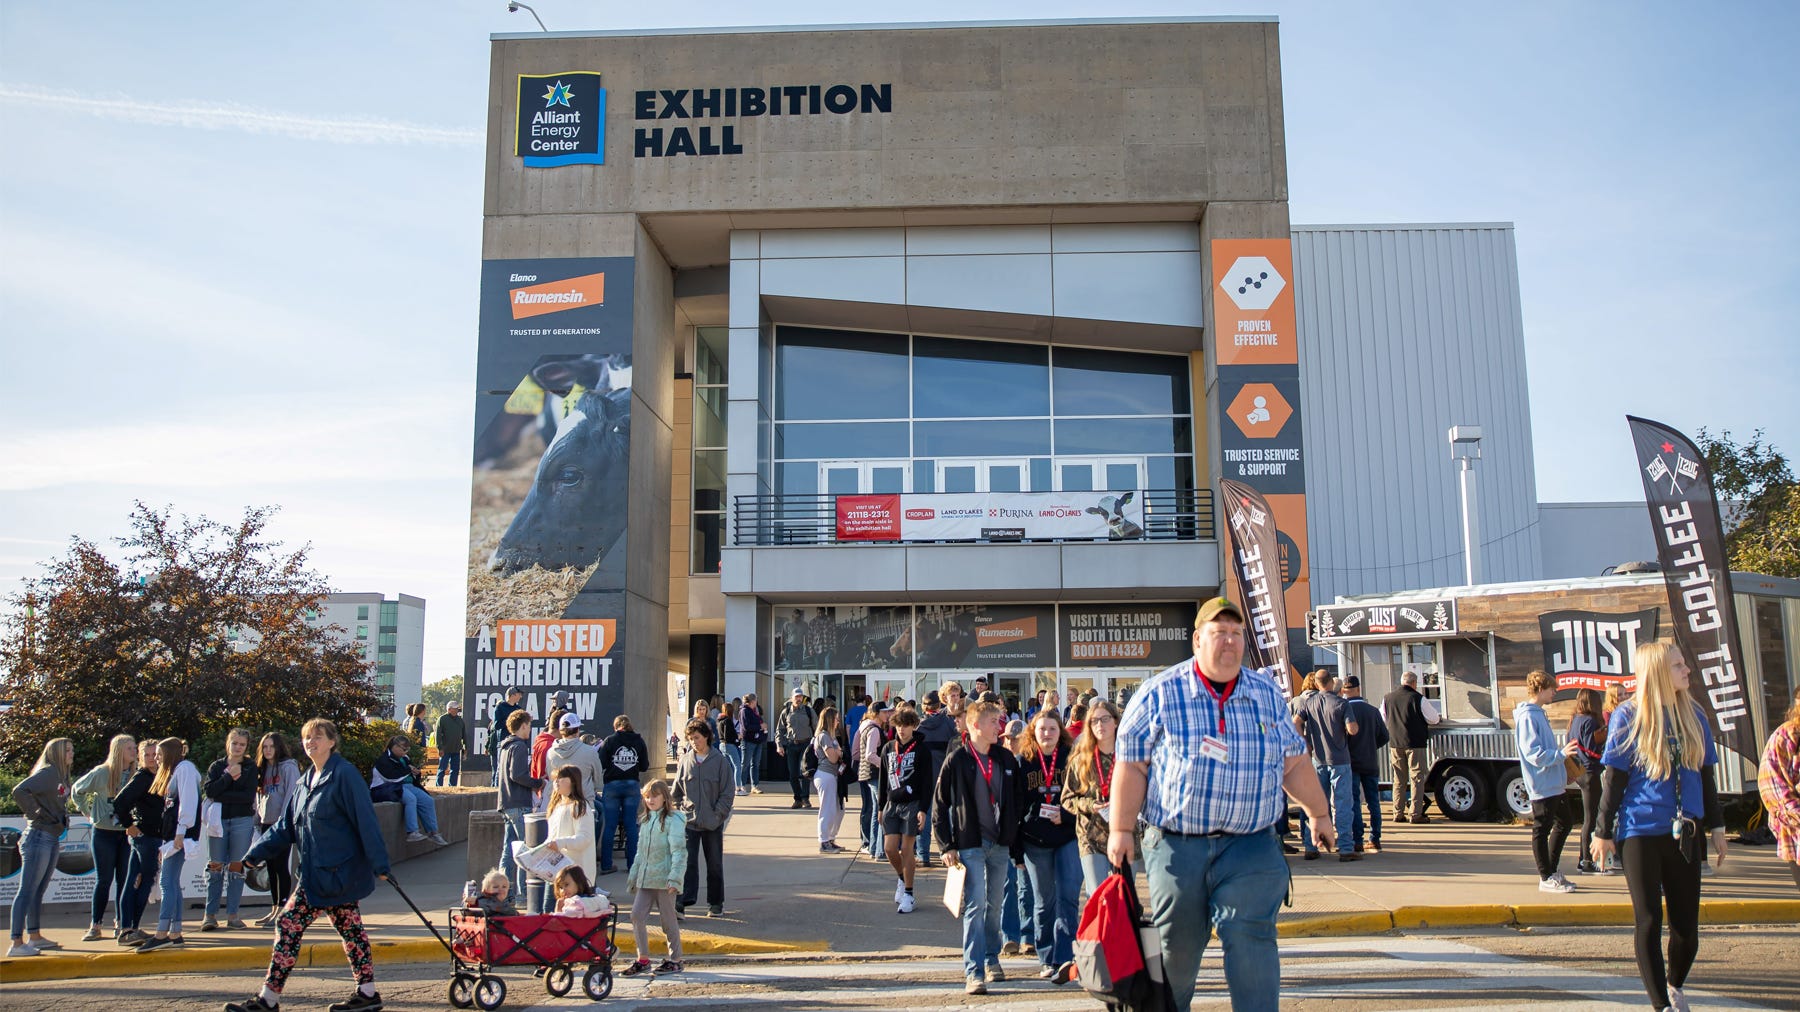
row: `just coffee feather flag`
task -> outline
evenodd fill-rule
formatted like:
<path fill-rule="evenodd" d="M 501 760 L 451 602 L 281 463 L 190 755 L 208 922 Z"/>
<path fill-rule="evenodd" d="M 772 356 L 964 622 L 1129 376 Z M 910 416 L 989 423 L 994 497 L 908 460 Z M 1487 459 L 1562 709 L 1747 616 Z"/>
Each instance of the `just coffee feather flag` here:
<path fill-rule="evenodd" d="M 1693 443 L 1682 434 L 1655 421 L 1628 416 L 1660 562 L 1666 582 L 1675 639 L 1693 673 L 1690 694 L 1700 700 L 1712 719 L 1718 744 L 1749 758 L 1759 754 L 1738 660 L 1739 643 L 1722 525 L 1709 469 Z"/>
<path fill-rule="evenodd" d="M 1239 601 L 1246 610 L 1247 629 L 1245 662 L 1248 667 L 1266 670 L 1282 688 L 1284 696 L 1289 694 L 1291 669 L 1276 524 L 1264 496 L 1248 486 L 1228 479 L 1221 481 L 1227 525 L 1227 541 L 1232 577 Z"/>

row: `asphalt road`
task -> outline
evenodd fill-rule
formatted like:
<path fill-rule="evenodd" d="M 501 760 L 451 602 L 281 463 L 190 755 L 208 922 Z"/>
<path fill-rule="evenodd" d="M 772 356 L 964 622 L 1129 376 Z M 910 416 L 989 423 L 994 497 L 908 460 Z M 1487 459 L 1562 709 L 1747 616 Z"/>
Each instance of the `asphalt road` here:
<path fill-rule="evenodd" d="M 1284 1008 L 1291 1010 L 1407 1010 L 1612 1009 L 1648 1007 L 1632 960 L 1630 931 L 1622 928 L 1488 929 L 1283 942 Z M 1008 960 L 1009 980 L 982 999 L 962 995 L 960 963 L 950 958 L 870 959 L 808 957 L 766 961 L 722 958 L 695 961 L 684 974 L 653 980 L 618 980 L 612 997 L 599 1007 L 614 1012 L 744 1009 L 753 1012 L 784 1010 L 997 1008 L 1057 1012 L 1098 1009 L 1073 985 L 1059 989 L 1034 978 L 1034 960 Z M 1800 1009 L 1800 926 L 1704 927 L 1701 953 L 1687 990 L 1695 1008 Z M 7 985 L 0 993 L 0 1008 L 70 1012 L 119 1008 L 206 1009 L 254 994 L 261 974 L 245 972 Z M 380 986 L 389 1010 L 446 1010 L 447 966 L 426 964 L 384 970 Z M 290 983 L 283 1006 L 313 1010 L 349 994 L 348 972 L 303 968 Z M 593 1008 L 587 1000 L 551 1000 L 528 970 L 508 970 L 507 1010 Z M 1216 950 L 1209 951 L 1195 1008 L 1228 1008 Z"/>

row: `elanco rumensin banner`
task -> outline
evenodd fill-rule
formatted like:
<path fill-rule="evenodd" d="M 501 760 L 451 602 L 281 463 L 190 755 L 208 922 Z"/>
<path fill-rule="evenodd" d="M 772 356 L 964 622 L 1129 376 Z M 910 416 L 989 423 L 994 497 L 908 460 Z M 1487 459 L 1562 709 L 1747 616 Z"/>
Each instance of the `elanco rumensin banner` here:
<path fill-rule="evenodd" d="M 1694 444 L 1682 434 L 1655 421 L 1628 416 L 1662 570 L 1665 576 L 1675 639 L 1694 675 L 1690 690 L 1711 715 L 1719 744 L 1747 757 L 1756 757 L 1758 745 L 1737 659 L 1739 645 L 1723 531 L 1710 473 Z"/>
<path fill-rule="evenodd" d="M 1280 578 L 1279 551 L 1275 521 L 1268 504 L 1259 492 L 1241 483 L 1224 478 L 1221 483 L 1227 521 L 1227 542 L 1233 582 L 1243 607 L 1247 609 L 1246 665 L 1265 670 L 1278 682 L 1285 697 L 1290 694 L 1291 661 L 1287 639 L 1287 622 Z"/>

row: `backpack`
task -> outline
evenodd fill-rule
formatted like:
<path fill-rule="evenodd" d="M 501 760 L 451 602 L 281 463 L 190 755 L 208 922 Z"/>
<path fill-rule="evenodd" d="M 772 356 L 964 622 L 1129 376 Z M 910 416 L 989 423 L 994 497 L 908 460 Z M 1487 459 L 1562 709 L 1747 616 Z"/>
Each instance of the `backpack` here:
<path fill-rule="evenodd" d="M 1083 911 L 1074 943 L 1074 959 L 1078 981 L 1091 996 L 1111 1009 L 1134 1012 L 1162 1012 L 1175 1008 L 1172 991 L 1162 971 L 1159 932 L 1148 921 L 1140 904 L 1129 865 L 1114 870 L 1091 895 Z"/>

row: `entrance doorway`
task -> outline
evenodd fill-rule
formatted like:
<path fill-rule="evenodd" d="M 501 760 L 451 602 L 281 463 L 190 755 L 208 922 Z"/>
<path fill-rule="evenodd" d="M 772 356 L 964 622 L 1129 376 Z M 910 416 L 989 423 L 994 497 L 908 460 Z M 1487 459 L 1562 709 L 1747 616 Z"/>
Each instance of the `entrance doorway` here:
<path fill-rule="evenodd" d="M 940 460 L 937 464 L 937 487 L 939 491 L 949 493 L 996 492 L 1018 492 L 1029 490 L 1029 458 L 1009 459 L 962 459 Z"/>

